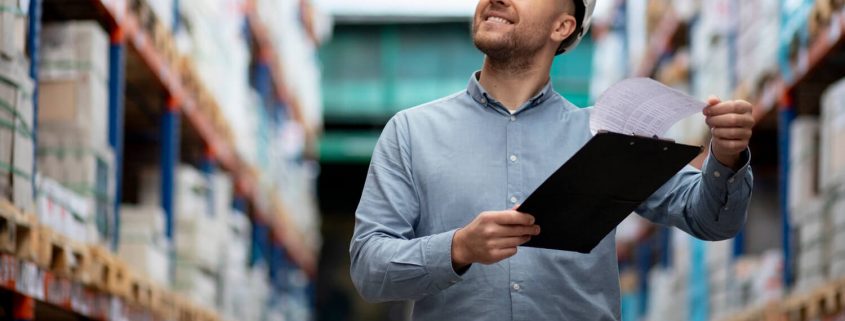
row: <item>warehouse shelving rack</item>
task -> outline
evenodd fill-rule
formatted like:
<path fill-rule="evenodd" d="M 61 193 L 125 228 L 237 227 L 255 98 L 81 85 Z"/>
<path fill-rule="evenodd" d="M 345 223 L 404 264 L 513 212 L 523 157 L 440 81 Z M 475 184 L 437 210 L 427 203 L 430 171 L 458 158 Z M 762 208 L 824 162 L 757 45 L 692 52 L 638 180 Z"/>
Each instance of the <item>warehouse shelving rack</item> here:
<path fill-rule="evenodd" d="M 262 200 L 268 193 L 262 193 L 258 182 L 259 172 L 242 161 L 236 152 L 214 101 L 210 101 L 185 83 L 185 71 L 174 48 L 165 51 L 159 44 L 170 35 L 146 30 L 138 14 L 128 8 L 131 1 L 89 0 L 31 0 L 27 47 L 31 61 L 31 75 L 37 84 L 40 29 L 42 18 L 53 21 L 88 19 L 98 21 L 110 35 L 108 74 L 109 143 L 114 149 L 117 162 L 115 224 L 119 225 L 126 110 L 125 98 L 127 82 L 127 59 L 135 59 L 132 64 L 142 66 L 151 77 L 152 85 L 164 92 L 158 130 L 161 138 L 161 206 L 165 210 L 167 235 L 172 240 L 174 228 L 174 179 L 180 153 L 182 120 L 204 146 L 202 165 L 205 174 L 214 172 L 218 167 L 231 174 L 237 193 L 235 205 L 245 213 L 249 212 L 253 222 L 253 246 L 258 249 L 259 255 L 273 267 L 293 265 L 313 278 L 316 273 L 316 257 L 313 249 L 306 248 L 300 237 L 300 233 L 290 221 L 280 199 Z M 75 319 L 110 320 L 160 320 L 150 310 L 114 295 L 89 288 L 67 278 L 58 277 L 49 270 L 11 255 L 0 254 L 0 288 L 6 289 L 12 297 L 12 306 L 14 320 L 35 320 L 37 309 L 38 317 L 53 320 Z M 269 71 L 268 81 L 274 95 L 284 106 L 290 117 L 308 130 L 309 135 L 316 134 L 315 129 L 306 127 L 298 101 L 286 86 L 278 56 L 267 28 L 258 17 L 254 1 L 247 1 L 244 18 L 258 51 L 259 63 Z M 197 314 L 179 317 L 191 320 L 216 320 L 213 316 Z M 180 25 L 179 0 L 174 0 L 174 26 Z M 116 235 L 112 235 L 112 250 L 116 249 L 119 241 Z M 305 26 L 311 35 L 313 26 Z M 39 109 L 34 98 L 36 114 Z"/>
<path fill-rule="evenodd" d="M 798 114 L 818 113 L 818 109 L 798 110 L 796 103 L 800 98 L 798 94 L 804 86 L 819 88 L 826 87 L 844 75 L 841 71 L 845 67 L 841 61 L 836 61 L 834 56 L 842 57 L 845 47 L 845 11 L 832 13 L 831 24 L 821 30 L 816 39 L 807 46 L 805 55 L 799 56 L 799 60 L 794 62 L 795 69 L 789 78 L 779 75 L 765 83 L 758 95 L 749 99 L 754 105 L 753 115 L 758 122 L 776 118 L 779 174 L 779 199 L 781 211 L 782 231 L 782 249 L 784 261 L 784 284 L 790 286 L 793 282 L 793 268 L 790 263 L 793 257 L 792 239 L 794 238 L 787 201 L 789 168 L 790 136 L 789 128 Z M 845 279 L 829 281 L 825 285 L 807 292 L 793 294 L 780 301 L 771 303 L 764 306 L 752 307 L 726 319 L 732 321 L 747 321 L 780 320 L 784 318 L 791 320 L 813 320 L 845 311 Z M 668 14 L 663 17 L 655 34 L 653 34 L 641 64 L 632 72 L 632 76 L 647 77 L 656 74 L 661 57 L 670 53 L 672 39 L 684 30 L 683 23 L 673 14 Z M 739 235 L 734 250 L 735 257 L 743 254 L 742 234 Z M 664 244 L 661 248 L 665 251 L 669 248 Z M 648 235 L 640 238 L 647 241 Z M 661 242 L 668 242 L 663 236 Z M 640 247 L 648 247 L 644 243 Z"/>

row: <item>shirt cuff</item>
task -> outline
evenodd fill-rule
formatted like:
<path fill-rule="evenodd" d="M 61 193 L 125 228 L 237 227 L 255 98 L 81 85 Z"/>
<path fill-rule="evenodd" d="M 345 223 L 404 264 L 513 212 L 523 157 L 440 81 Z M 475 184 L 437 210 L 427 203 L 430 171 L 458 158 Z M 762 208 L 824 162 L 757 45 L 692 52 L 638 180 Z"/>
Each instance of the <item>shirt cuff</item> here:
<path fill-rule="evenodd" d="M 704 176 L 705 184 L 710 192 L 719 199 L 723 201 L 721 203 L 722 210 L 730 210 L 731 204 L 735 201 L 745 199 L 741 196 L 750 193 L 753 178 L 751 174 L 750 163 L 751 156 L 750 149 L 746 148 L 740 155 L 739 163 L 744 164 L 741 168 L 735 171 L 719 162 L 714 155 L 711 148 L 709 157 L 705 161 L 701 171 Z"/>
<path fill-rule="evenodd" d="M 438 289 L 443 290 L 461 281 L 462 277 L 455 272 L 453 268 L 451 251 L 452 247 L 452 242 L 454 235 L 457 230 L 453 230 L 448 232 L 432 235 L 428 240 L 424 247 L 425 265 L 429 272 L 434 284 Z"/>

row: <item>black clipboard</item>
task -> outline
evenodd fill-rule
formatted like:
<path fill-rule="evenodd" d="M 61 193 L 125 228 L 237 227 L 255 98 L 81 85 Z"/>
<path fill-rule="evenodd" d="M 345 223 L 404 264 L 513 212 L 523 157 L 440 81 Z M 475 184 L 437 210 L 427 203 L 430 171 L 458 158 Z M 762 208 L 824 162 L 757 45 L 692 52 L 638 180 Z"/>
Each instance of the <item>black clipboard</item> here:
<path fill-rule="evenodd" d="M 533 215 L 543 231 L 523 246 L 588 253 L 612 230 L 644 201 L 702 152 L 703 147 L 685 145 L 662 139 L 605 132 L 599 132 L 593 138 L 534 191 L 517 210 Z"/>

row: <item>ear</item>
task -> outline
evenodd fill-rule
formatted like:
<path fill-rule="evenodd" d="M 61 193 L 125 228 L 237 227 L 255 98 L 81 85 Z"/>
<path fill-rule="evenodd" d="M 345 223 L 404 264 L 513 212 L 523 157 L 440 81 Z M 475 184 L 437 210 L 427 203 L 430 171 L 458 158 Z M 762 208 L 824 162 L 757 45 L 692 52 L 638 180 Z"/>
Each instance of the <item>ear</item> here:
<path fill-rule="evenodd" d="M 575 17 L 570 14 L 566 13 L 561 13 L 559 17 L 554 20 L 553 28 L 551 36 L 551 40 L 555 42 L 561 42 L 568 38 L 576 29 L 577 21 Z"/>

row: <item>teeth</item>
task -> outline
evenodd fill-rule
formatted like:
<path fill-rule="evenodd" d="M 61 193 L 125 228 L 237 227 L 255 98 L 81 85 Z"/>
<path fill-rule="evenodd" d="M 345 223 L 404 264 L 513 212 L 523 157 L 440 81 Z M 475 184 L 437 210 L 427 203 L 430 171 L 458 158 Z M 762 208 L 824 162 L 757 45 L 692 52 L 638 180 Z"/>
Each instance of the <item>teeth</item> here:
<path fill-rule="evenodd" d="M 492 17 L 488 17 L 487 21 L 489 22 L 493 22 L 505 24 L 512 24 L 512 23 L 502 18 L 498 17 L 490 16 Z"/>

